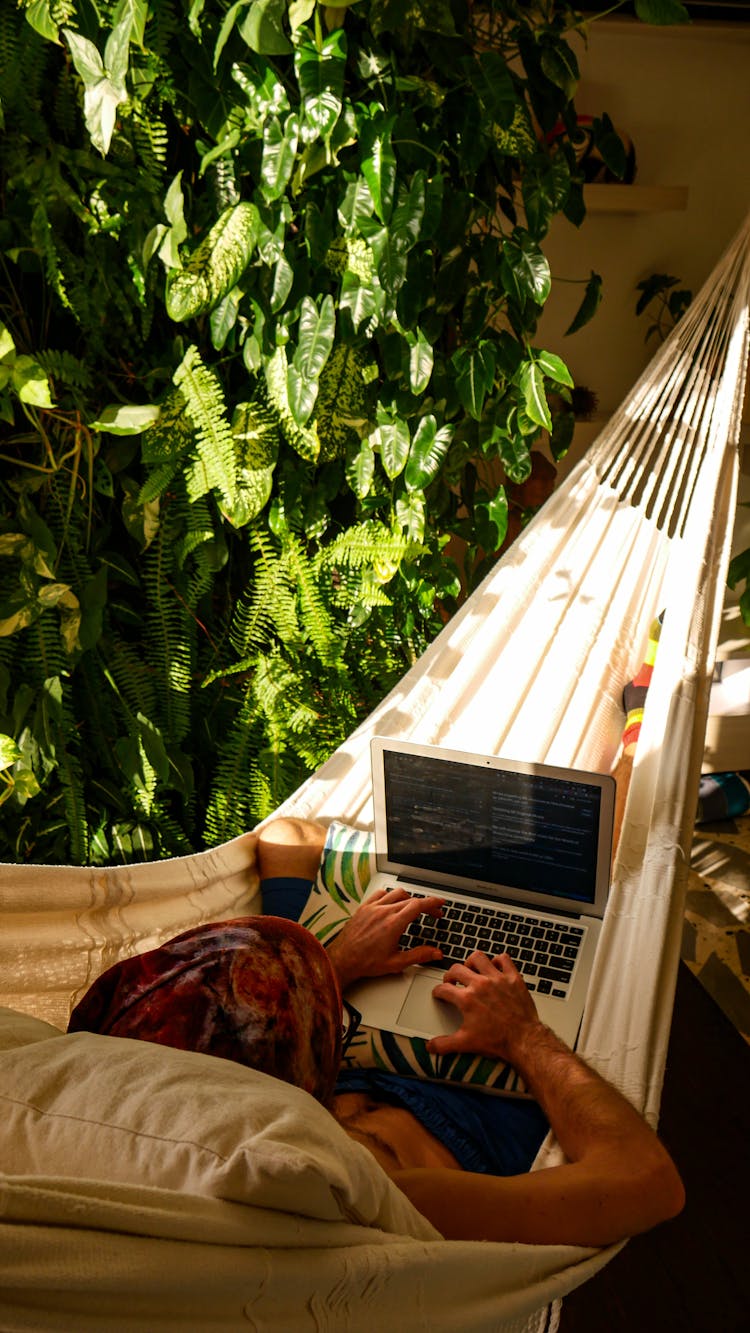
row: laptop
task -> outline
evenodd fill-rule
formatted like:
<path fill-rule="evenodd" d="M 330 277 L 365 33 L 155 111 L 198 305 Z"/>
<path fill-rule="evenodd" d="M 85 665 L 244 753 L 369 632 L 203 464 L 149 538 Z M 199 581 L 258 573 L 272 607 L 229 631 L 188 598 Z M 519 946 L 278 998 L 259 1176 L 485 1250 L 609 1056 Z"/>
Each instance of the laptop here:
<path fill-rule="evenodd" d="M 480 948 L 491 956 L 507 950 L 531 988 L 540 1018 L 571 1046 L 576 1040 L 609 891 L 615 785 L 611 776 L 376 737 L 371 741 L 377 869 L 365 893 L 398 885 L 419 896 L 438 894 L 446 900 L 441 920 L 422 914 L 402 939 L 402 947 L 435 942 L 445 951 L 442 965 L 412 966 L 399 976 L 361 981 L 347 993 L 368 1026 L 424 1038 L 457 1030 L 462 1020 L 456 1008 L 431 996 L 446 967 Z"/>

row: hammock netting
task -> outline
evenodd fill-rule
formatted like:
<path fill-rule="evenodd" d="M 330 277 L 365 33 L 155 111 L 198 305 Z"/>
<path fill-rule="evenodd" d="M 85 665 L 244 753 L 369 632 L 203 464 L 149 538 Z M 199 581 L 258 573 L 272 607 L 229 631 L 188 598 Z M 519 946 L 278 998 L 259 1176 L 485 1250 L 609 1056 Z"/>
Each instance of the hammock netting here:
<path fill-rule="evenodd" d="M 535 761 L 608 771 L 615 759 L 623 722 L 622 689 L 642 662 L 650 622 L 665 610 L 658 656 L 647 700 L 608 908 L 577 1049 L 656 1125 L 681 939 L 685 875 L 702 757 L 707 708 L 732 532 L 738 469 L 738 446 L 749 344 L 750 228 L 748 221 L 638 383 L 586 455 L 412 669 L 338 751 L 277 812 L 372 827 L 369 737 L 380 734 Z M 102 970 L 120 957 L 146 949 L 193 925 L 259 909 L 252 833 L 209 852 L 152 865 L 87 869 L 6 865 L 0 869 L 0 1003 L 65 1026 L 70 1008 Z M 452 1276 L 456 1293 L 446 1306 L 443 1278 L 425 1299 L 426 1328 L 540 1330 L 556 1324 L 549 1304 L 589 1276 L 615 1252 L 559 1247 L 416 1244 L 395 1238 L 380 1261 L 406 1275 L 422 1270 L 430 1250 L 430 1272 Z M 562 1158 L 551 1139 L 541 1151 L 536 1168 Z"/>

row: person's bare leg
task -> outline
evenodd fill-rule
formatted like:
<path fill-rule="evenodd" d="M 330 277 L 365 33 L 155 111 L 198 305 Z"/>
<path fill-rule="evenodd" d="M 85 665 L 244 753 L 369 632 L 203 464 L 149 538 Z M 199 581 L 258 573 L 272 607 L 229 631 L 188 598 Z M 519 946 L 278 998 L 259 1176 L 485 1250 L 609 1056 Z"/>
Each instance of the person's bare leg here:
<path fill-rule="evenodd" d="M 257 863 L 260 880 L 281 877 L 288 877 L 313 880 L 316 875 L 327 832 L 327 826 L 316 822 L 292 817 L 283 817 L 267 823 L 258 834 L 257 849 Z"/>

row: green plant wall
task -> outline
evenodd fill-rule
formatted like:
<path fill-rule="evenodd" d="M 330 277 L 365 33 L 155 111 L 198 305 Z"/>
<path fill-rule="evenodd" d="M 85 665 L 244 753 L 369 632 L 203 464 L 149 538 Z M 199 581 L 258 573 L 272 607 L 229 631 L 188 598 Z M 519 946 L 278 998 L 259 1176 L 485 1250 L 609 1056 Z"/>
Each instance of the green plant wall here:
<path fill-rule="evenodd" d="M 489 564 L 506 536 L 509 483 L 529 478 L 533 445 L 545 431 L 559 456 L 571 439 L 570 376 L 558 354 L 535 344 L 536 321 L 552 287 L 542 242 L 554 214 L 583 219 L 582 187 L 565 133 L 546 140 L 554 126 L 573 127 L 580 15 L 560 0 L 480 7 L 442 0 L 366 0 L 341 8 L 288 0 L 33 0 L 0 8 L 0 800 L 0 859 L 85 863 L 177 854 L 228 839 L 270 812 L 342 739 L 405 670 Z M 597 124 L 600 149 L 616 171 L 623 149 L 604 115 Z M 601 286 L 593 273 L 582 289 L 581 323 L 594 312 Z M 677 0 L 643 0 L 644 17 L 676 17 Z M 445 549 L 456 535 L 467 552 L 462 571 Z"/>

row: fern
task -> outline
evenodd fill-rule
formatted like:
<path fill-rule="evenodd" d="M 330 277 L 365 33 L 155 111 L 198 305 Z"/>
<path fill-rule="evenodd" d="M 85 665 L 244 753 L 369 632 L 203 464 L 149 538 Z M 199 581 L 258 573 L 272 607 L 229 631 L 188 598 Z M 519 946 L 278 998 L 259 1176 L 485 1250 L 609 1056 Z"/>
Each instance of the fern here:
<path fill-rule="evenodd" d="M 269 535 L 258 528 L 250 533 L 251 546 L 256 552 L 257 560 L 254 566 L 252 582 L 238 600 L 229 631 L 230 642 L 240 656 L 244 658 L 253 650 L 267 645 L 275 633 L 285 642 L 295 641 L 300 633 L 296 610 L 294 591 L 285 562 L 276 554 Z"/>
<path fill-rule="evenodd" d="M 144 585 L 147 596 L 146 633 L 149 650 L 149 665 L 153 673 L 162 730 L 169 744 L 182 740 L 189 731 L 191 716 L 191 698 L 194 645 L 194 624 L 178 591 L 176 579 L 174 544 L 180 532 L 179 512 L 186 502 L 176 499 L 165 517 L 144 561 Z"/>
<path fill-rule="evenodd" d="M 287 534 L 284 543 L 284 558 L 296 587 L 301 609 L 301 621 L 305 634 L 310 640 L 320 661 L 329 667 L 340 658 L 344 640 L 335 631 L 330 615 L 325 605 L 316 581 L 314 565 L 307 557 L 299 540 L 292 534 Z"/>
<path fill-rule="evenodd" d="M 139 712 L 151 717 L 155 710 L 156 698 L 152 674 L 149 665 L 144 662 L 142 651 L 123 640 L 117 632 L 111 631 L 100 640 L 99 652 L 105 681 L 108 673 L 111 678 L 110 688 L 114 685 L 117 696 L 122 698 L 133 715 Z"/>
<path fill-rule="evenodd" d="M 34 728 L 36 736 L 44 736 L 47 758 L 54 763 L 55 776 L 60 785 L 69 841 L 69 857 L 76 866 L 88 864 L 89 832 L 83 775 L 79 752 L 79 740 L 74 713 L 70 701 L 67 674 L 62 657 L 57 627 L 50 615 L 44 613 L 30 630 L 30 641 L 36 661 L 36 675 L 40 686 L 37 697 L 37 722 Z"/>
<path fill-rule="evenodd" d="M 167 126 L 163 120 L 152 112 L 147 114 L 141 105 L 134 103 L 130 118 L 134 145 L 145 172 L 147 186 L 156 190 L 161 186 L 166 166 L 169 143 Z"/>
<path fill-rule="evenodd" d="M 92 384 L 92 377 L 88 366 L 82 361 L 66 350 L 61 351 L 48 348 L 37 353 L 36 358 L 50 377 L 54 380 L 68 387 L 82 390 L 90 388 Z"/>
<path fill-rule="evenodd" d="M 205 366 L 195 346 L 190 346 L 173 378 L 175 385 L 183 391 L 187 411 L 195 429 L 195 457 L 186 470 L 185 479 L 190 500 L 197 500 L 214 488 L 230 511 L 237 501 L 234 443 L 226 412 L 224 396 L 217 376 Z"/>
<path fill-rule="evenodd" d="M 204 835 L 210 845 L 223 842 L 245 831 L 254 824 L 253 812 L 259 795 L 262 799 L 262 783 L 253 778 L 253 767 L 260 737 L 256 721 L 254 700 L 248 688 L 227 739 L 219 747 L 213 782 L 206 811 Z"/>
<path fill-rule="evenodd" d="M 74 72 L 72 66 L 66 64 L 60 72 L 55 86 L 54 103 L 54 116 L 56 127 L 69 142 L 73 140 L 78 126 L 79 116 L 79 107 Z M 69 20 L 63 20 L 66 27 L 70 25 Z"/>

